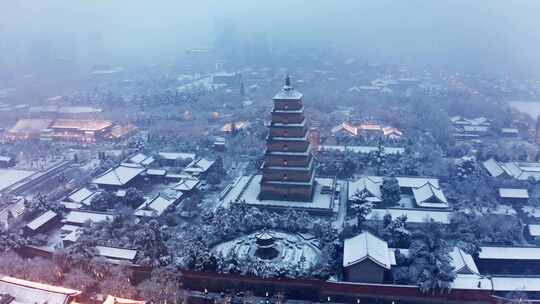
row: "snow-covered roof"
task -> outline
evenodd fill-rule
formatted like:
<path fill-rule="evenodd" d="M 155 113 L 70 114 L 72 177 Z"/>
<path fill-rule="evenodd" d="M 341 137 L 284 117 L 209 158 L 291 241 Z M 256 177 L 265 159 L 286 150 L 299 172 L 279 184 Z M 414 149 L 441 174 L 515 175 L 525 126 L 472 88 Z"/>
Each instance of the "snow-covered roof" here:
<path fill-rule="evenodd" d="M 540 225 L 538 224 L 529 224 L 528 227 L 529 234 L 534 237 L 536 237 L 540 236 Z"/>
<path fill-rule="evenodd" d="M 471 255 L 466 253 L 461 249 L 457 247 L 454 247 L 450 254 L 451 259 L 451 263 L 454 268 L 454 272 L 459 273 L 479 274 L 478 269 Z"/>
<path fill-rule="evenodd" d="M 337 126 L 333 128 L 332 128 L 331 132 L 334 133 L 336 133 L 343 130 L 344 131 L 353 136 L 357 136 L 358 134 L 358 128 L 346 122 L 343 122 Z"/>
<path fill-rule="evenodd" d="M 122 260 L 133 261 L 135 258 L 137 254 L 137 250 L 118 248 L 114 247 L 100 246 L 96 246 L 95 248 L 98 255 L 107 258 L 117 260 Z"/>
<path fill-rule="evenodd" d="M 378 202 L 382 201 L 382 197 L 381 188 L 382 182 L 372 180 L 369 176 L 365 176 L 355 181 L 349 181 L 348 190 L 349 188 L 348 199 L 349 201 L 353 200 L 357 192 L 364 192 L 366 195 L 366 200 L 374 202 Z"/>
<path fill-rule="evenodd" d="M 454 116 L 450 118 L 451 122 L 454 123 L 458 122 L 462 120 L 461 116 Z"/>
<path fill-rule="evenodd" d="M 397 176 L 396 178 L 400 187 L 403 188 L 417 188 L 423 186 L 427 183 L 429 183 L 435 187 L 439 187 L 439 182 L 438 178 L 428 177 L 419 177 L 401 176 Z M 385 177 L 381 176 L 367 176 L 373 181 L 382 183 Z"/>
<path fill-rule="evenodd" d="M 415 188 L 420 187 L 428 183 L 436 187 L 439 187 L 439 181 L 437 178 L 425 177 L 406 177 L 408 176 L 403 177 L 399 176 L 401 177 L 396 177 L 398 183 L 401 188 Z"/>
<path fill-rule="evenodd" d="M 471 119 L 469 119 L 459 116 L 455 116 L 451 118 L 451 122 L 454 124 L 469 126 L 489 126 L 490 124 L 489 120 L 487 118 L 483 117 L 479 117 Z"/>
<path fill-rule="evenodd" d="M 90 204 L 89 200 L 92 198 L 96 191 L 93 191 L 87 188 L 88 187 L 84 187 L 74 191 L 70 194 L 69 194 L 68 198 L 71 202 L 78 203 L 84 203 L 88 206 Z"/>
<path fill-rule="evenodd" d="M 155 161 L 154 157 L 151 156 L 143 160 L 140 164 L 144 166 L 147 166 L 151 164 Z"/>
<path fill-rule="evenodd" d="M 422 186 L 417 188 L 413 188 L 412 191 L 416 202 L 418 206 L 423 207 L 444 208 L 448 207 L 448 202 L 444 194 L 440 188 L 435 186 L 428 182 Z"/>
<path fill-rule="evenodd" d="M 400 130 L 394 127 L 382 127 L 383 135 L 388 136 L 392 135 L 393 136 L 398 136 L 398 137 L 403 135 L 403 132 Z"/>
<path fill-rule="evenodd" d="M 489 259 L 512 260 L 540 260 L 540 247 L 523 247 L 489 246 L 482 246 L 479 255 L 479 259 Z"/>
<path fill-rule="evenodd" d="M 137 176 L 145 171 L 145 168 L 136 166 L 129 166 L 126 164 L 122 164 L 117 167 L 109 170 L 100 176 L 94 179 L 93 184 L 104 185 L 123 186 L 129 182 Z"/>
<path fill-rule="evenodd" d="M 160 158 L 167 160 L 171 160 L 188 159 L 195 159 L 196 155 L 193 153 L 188 153 L 170 152 L 159 152 L 158 154 Z"/>
<path fill-rule="evenodd" d="M 504 163 L 499 163 L 499 165 L 503 171 L 513 178 L 520 180 L 528 180 L 529 178 L 540 179 L 540 162 L 506 162 Z M 490 173 L 493 177 L 494 175 Z"/>
<path fill-rule="evenodd" d="M 158 176 L 165 176 L 167 172 L 167 170 L 163 169 L 147 169 L 146 172 L 147 175 Z"/>
<path fill-rule="evenodd" d="M 343 267 L 349 267 L 365 260 L 365 259 L 369 259 L 380 266 L 386 269 L 390 269 L 392 258 L 389 256 L 395 253 L 388 248 L 387 242 L 377 237 L 369 232 L 364 232 L 356 236 L 345 240 L 344 242 Z"/>
<path fill-rule="evenodd" d="M 499 196 L 502 198 L 515 198 L 528 199 L 529 197 L 528 190 L 526 189 L 506 188 L 499 188 Z"/>
<path fill-rule="evenodd" d="M 491 176 L 496 177 L 500 176 L 500 175 L 504 174 L 505 171 L 503 169 L 493 158 L 490 158 L 482 163 L 484 167 L 488 172 Z"/>
<path fill-rule="evenodd" d="M 127 161 L 128 163 L 139 164 L 137 165 L 147 166 L 153 163 L 155 160 L 153 156 L 150 156 L 143 153 L 137 153 L 129 158 Z"/>
<path fill-rule="evenodd" d="M 83 230 L 78 228 L 74 230 L 73 230 L 62 237 L 62 241 L 66 241 L 74 243 L 78 241 L 83 232 L 80 230 Z M 67 226 L 66 224 L 65 226 Z"/>
<path fill-rule="evenodd" d="M 50 210 L 49 210 L 39 216 L 30 222 L 26 225 L 27 228 L 35 231 L 52 220 L 56 218 L 58 214 Z"/>
<path fill-rule="evenodd" d="M 64 222 L 77 225 L 83 225 L 86 221 L 99 222 L 109 220 L 113 220 L 114 216 L 111 214 L 85 211 L 71 210 L 65 217 Z"/>
<path fill-rule="evenodd" d="M 68 303 L 70 299 L 81 294 L 81 291 L 39 283 L 24 280 L 5 276 L 0 279 L 0 294 L 7 294 L 15 298 L 13 303 L 22 304 L 47 303 L 50 304 L 63 304 Z"/>
<path fill-rule="evenodd" d="M 167 172 L 166 177 L 166 178 L 177 179 L 190 178 L 194 178 L 191 174 L 185 173 L 173 173 Z"/>
<path fill-rule="evenodd" d="M 160 195 L 155 197 L 144 202 L 136 209 L 134 213 L 136 216 L 151 217 L 155 215 L 159 216 L 170 206 L 175 202 Z"/>
<path fill-rule="evenodd" d="M 188 172 L 199 173 L 203 173 L 207 171 L 214 163 L 216 161 L 209 160 L 205 158 L 201 158 L 201 159 L 195 161 L 195 160 L 190 164 L 187 167 L 184 171 Z"/>
<path fill-rule="evenodd" d="M 489 131 L 489 127 L 488 126 L 476 125 L 466 125 L 462 127 L 465 132 L 471 132 L 484 133 Z"/>
<path fill-rule="evenodd" d="M 112 127 L 113 123 L 107 120 L 83 119 L 57 119 L 51 124 L 50 129 L 58 129 L 63 130 L 68 129 L 81 131 L 86 132 L 102 132 L 108 128 Z"/>
<path fill-rule="evenodd" d="M 194 189 L 200 182 L 200 180 L 196 178 L 183 178 L 179 183 L 175 185 L 174 189 L 180 191 L 190 191 Z"/>
<path fill-rule="evenodd" d="M 79 203 L 70 202 L 62 201 L 60 203 L 63 207 L 67 209 L 74 210 L 82 208 L 83 205 Z"/>
<path fill-rule="evenodd" d="M 515 128 L 501 128 L 501 132 L 503 133 L 512 134 L 519 134 L 519 130 Z"/>
<path fill-rule="evenodd" d="M 522 169 L 519 167 L 517 163 L 513 162 L 506 162 L 508 163 L 504 163 L 500 164 L 501 168 L 509 175 L 518 179 L 522 172 Z"/>
<path fill-rule="evenodd" d="M 0 168 L 0 191 L 2 191 L 9 187 L 13 186 L 18 183 L 21 182 L 35 173 L 34 171 L 29 171 L 14 169 Z"/>
<path fill-rule="evenodd" d="M 148 156 L 142 153 L 138 153 L 133 156 L 129 158 L 129 161 L 133 163 L 140 164 L 146 159 L 148 158 Z"/>
<path fill-rule="evenodd" d="M 0 155 L 0 161 L 9 162 L 13 159 L 12 158 L 11 156 L 6 156 Z"/>
<path fill-rule="evenodd" d="M 478 118 L 470 119 L 469 118 L 469 122 L 476 125 L 489 124 L 489 120 L 485 117 L 476 117 Z"/>

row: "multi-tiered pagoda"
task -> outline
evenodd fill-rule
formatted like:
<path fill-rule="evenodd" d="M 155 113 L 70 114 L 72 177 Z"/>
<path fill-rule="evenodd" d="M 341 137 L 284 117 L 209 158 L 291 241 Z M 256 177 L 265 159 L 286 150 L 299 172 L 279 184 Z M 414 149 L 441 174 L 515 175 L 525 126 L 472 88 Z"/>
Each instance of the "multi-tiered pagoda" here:
<path fill-rule="evenodd" d="M 308 127 L 304 112 L 304 107 L 302 101 L 302 94 L 294 89 L 291 85 L 289 76 L 287 77 L 283 89 L 273 97 L 274 105 L 269 133 L 267 140 L 267 148 L 264 163 L 262 167 L 263 174 L 259 199 L 264 200 L 312 201 L 314 186 L 314 162 L 308 136 Z"/>

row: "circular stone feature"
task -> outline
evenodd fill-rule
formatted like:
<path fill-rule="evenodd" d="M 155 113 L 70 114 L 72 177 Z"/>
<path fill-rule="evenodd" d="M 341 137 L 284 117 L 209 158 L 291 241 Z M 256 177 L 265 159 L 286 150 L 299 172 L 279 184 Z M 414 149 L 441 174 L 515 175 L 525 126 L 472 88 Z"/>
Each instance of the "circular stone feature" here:
<path fill-rule="evenodd" d="M 300 267 L 307 270 L 316 264 L 319 259 L 320 252 L 318 240 L 312 237 L 308 238 L 304 235 L 273 230 L 261 230 L 261 231 L 240 237 L 227 242 L 222 243 L 213 248 L 212 251 L 227 256 L 232 253 L 239 258 L 248 257 L 258 258 L 262 260 L 270 261 L 279 267 Z"/>

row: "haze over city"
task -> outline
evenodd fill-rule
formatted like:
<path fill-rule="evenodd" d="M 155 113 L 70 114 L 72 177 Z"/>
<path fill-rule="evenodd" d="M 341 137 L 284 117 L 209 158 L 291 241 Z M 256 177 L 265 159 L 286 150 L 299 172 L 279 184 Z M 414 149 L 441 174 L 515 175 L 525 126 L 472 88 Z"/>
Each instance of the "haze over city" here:
<path fill-rule="evenodd" d="M 521 75 L 536 74 L 540 67 L 540 28 L 536 12 L 540 9 L 540 4 L 533 0 L 520 1 L 519 4 L 502 0 L 473 2 L 461 0 L 444 2 L 414 1 L 273 1 L 161 1 L 157 4 L 146 1 L 73 1 L 46 0 L 38 2 L 18 0 L 0 3 L 3 14 L 0 20 L 2 60 L 2 65 L 11 67 L 10 71 L 16 72 L 15 63 L 28 68 L 28 63 L 43 64 L 61 57 L 87 64 L 110 64 L 122 62 L 170 63 L 179 55 L 179 49 L 196 46 L 214 46 L 215 34 L 228 23 L 233 23 L 239 46 L 251 40 L 259 40 L 275 48 L 303 48 L 330 49 L 345 53 L 359 55 L 368 60 L 392 63 L 404 62 L 422 67 L 435 66 L 448 69 L 456 67 L 471 72 L 515 73 Z"/>

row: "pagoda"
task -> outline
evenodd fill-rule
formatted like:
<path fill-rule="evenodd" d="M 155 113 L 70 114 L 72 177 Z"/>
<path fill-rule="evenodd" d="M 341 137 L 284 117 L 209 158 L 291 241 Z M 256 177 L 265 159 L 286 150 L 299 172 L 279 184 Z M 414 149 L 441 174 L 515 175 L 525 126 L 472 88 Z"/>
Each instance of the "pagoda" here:
<path fill-rule="evenodd" d="M 302 100 L 303 95 L 291 86 L 290 77 L 287 76 L 284 87 L 273 98 L 274 107 L 271 113 L 271 122 L 267 139 L 267 147 L 262 168 L 262 175 L 259 199 L 266 200 L 301 201 L 312 202 L 315 182 L 314 175 L 314 159 L 311 152 L 308 134 L 308 125 L 304 113 L 304 108 Z"/>

